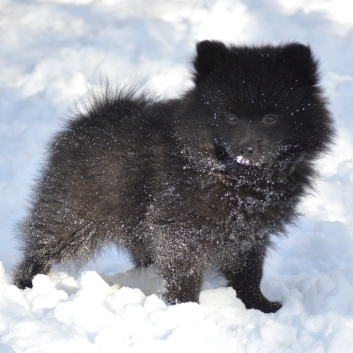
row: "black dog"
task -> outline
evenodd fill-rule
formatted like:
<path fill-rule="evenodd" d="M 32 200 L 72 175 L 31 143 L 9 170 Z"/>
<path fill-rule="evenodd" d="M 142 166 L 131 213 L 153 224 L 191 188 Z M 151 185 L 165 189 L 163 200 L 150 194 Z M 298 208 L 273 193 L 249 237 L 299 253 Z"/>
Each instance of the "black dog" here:
<path fill-rule="evenodd" d="M 286 225 L 296 220 L 296 204 L 310 189 L 315 171 L 315 161 L 329 148 L 334 136 L 333 123 L 318 83 L 318 64 L 308 47 L 297 43 L 253 47 L 225 45 L 215 41 L 205 41 L 198 44 L 194 61 L 194 86 L 179 99 L 160 101 L 132 90 L 93 98 L 87 113 L 78 113 L 52 141 L 40 181 L 34 191 L 29 215 L 19 226 L 24 245 L 24 259 L 14 271 L 14 282 L 19 288 L 32 287 L 32 277 L 39 273 L 47 274 L 53 264 L 71 262 L 82 264 L 104 247 L 114 245 L 128 249 L 136 266 L 155 264 L 157 271 L 166 281 L 165 299 L 170 303 L 197 301 L 205 272 L 212 267 L 217 267 L 247 307 L 275 313 L 282 305 L 267 300 L 260 291 L 263 264 L 267 249 L 271 246 L 270 234 L 283 235 Z"/>

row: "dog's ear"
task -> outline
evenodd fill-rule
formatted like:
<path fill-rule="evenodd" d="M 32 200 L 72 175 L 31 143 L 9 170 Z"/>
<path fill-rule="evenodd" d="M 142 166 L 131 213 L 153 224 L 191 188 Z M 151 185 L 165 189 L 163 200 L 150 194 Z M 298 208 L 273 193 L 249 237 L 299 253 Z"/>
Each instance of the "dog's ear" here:
<path fill-rule="evenodd" d="M 193 64 L 195 69 L 194 79 L 196 83 L 199 83 L 202 79 L 208 75 L 214 70 L 218 63 L 222 61 L 226 57 L 227 48 L 222 42 L 216 41 L 212 41 L 204 40 L 206 41 L 199 42 L 196 47 L 196 54 L 193 60 Z"/>
<path fill-rule="evenodd" d="M 283 59 L 286 65 L 290 66 L 292 71 L 293 75 L 313 85 L 317 84 L 318 80 L 318 61 L 315 59 L 309 46 L 308 46 L 295 42 L 286 45 L 283 50 Z"/>

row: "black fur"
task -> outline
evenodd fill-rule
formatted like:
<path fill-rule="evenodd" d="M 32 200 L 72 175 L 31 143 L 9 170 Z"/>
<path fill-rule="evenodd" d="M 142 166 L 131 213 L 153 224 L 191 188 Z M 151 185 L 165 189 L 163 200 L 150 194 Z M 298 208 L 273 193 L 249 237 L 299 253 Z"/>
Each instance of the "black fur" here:
<path fill-rule="evenodd" d="M 80 264 L 89 259 L 103 247 L 114 245 L 127 248 L 136 266 L 154 265 L 166 282 L 165 300 L 170 303 L 197 301 L 205 272 L 212 267 L 218 267 L 247 307 L 275 313 L 282 305 L 267 300 L 260 291 L 263 262 L 271 243 L 270 236 L 283 234 L 287 225 L 295 220 L 297 202 L 310 190 L 315 172 L 315 162 L 328 148 L 334 137 L 333 123 L 318 83 L 318 65 L 309 47 L 296 43 L 252 47 L 227 46 L 215 40 L 198 43 L 194 61 L 194 86 L 179 99 L 160 101 L 133 91 L 93 98 L 87 114 L 78 113 L 51 142 L 47 162 L 34 193 L 29 214 L 19 227 L 24 246 L 24 258 L 14 271 L 14 282 L 19 288 L 31 287 L 32 277 L 39 273 L 48 273 L 54 263 L 74 262 Z"/>

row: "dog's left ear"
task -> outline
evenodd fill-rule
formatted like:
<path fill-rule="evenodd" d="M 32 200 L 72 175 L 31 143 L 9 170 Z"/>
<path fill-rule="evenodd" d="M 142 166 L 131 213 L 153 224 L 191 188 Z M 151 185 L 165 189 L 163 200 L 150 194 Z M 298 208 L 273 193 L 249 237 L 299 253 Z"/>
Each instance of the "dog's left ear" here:
<path fill-rule="evenodd" d="M 216 41 L 212 41 L 204 40 L 206 41 L 199 42 L 196 47 L 196 55 L 193 60 L 193 64 L 196 71 L 194 77 L 195 83 L 199 83 L 201 81 L 213 71 L 219 62 L 223 60 L 226 56 L 227 48 L 222 42 Z"/>
<path fill-rule="evenodd" d="M 288 66 L 289 65 L 294 75 L 308 82 L 313 85 L 317 84 L 318 80 L 318 61 L 315 59 L 309 46 L 308 46 L 295 42 L 286 45 L 283 50 L 283 58 Z"/>

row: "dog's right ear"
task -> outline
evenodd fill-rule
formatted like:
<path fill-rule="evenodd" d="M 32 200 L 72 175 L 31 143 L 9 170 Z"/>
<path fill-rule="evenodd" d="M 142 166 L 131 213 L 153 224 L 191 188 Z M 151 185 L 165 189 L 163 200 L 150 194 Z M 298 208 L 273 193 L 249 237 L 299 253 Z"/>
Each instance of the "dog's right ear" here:
<path fill-rule="evenodd" d="M 283 54 L 282 60 L 289 66 L 288 70 L 294 75 L 310 83 L 310 84 L 315 85 L 318 83 L 318 61 L 314 57 L 309 46 L 308 46 L 295 42 L 287 44 L 283 48 Z"/>
<path fill-rule="evenodd" d="M 224 59 L 226 55 L 227 48 L 222 42 L 216 41 L 212 41 L 204 40 L 206 41 L 199 42 L 196 47 L 196 55 L 193 60 L 193 64 L 195 69 L 194 80 L 196 84 L 203 80 L 207 76 L 214 70 L 218 63 Z"/>

